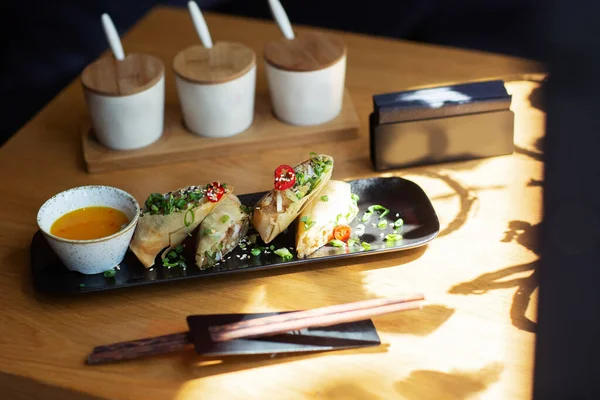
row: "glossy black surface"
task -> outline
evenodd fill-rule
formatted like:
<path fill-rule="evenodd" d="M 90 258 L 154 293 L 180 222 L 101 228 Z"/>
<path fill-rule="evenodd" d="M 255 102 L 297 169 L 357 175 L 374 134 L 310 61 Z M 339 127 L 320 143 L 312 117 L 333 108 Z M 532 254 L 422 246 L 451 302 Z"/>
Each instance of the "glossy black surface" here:
<path fill-rule="evenodd" d="M 385 234 L 393 232 L 389 225 L 385 230 L 371 226 L 378 221 L 376 215 L 365 225 L 366 229 L 360 240 L 371 244 L 370 250 L 365 250 L 360 246 L 345 248 L 326 246 L 318 250 L 307 258 L 286 261 L 272 253 L 253 257 L 250 253 L 250 248 L 243 250 L 239 247 L 226 256 L 226 260 L 211 269 L 201 270 L 193 264 L 194 256 L 195 234 L 186 241 L 184 254 L 189 262 L 187 269 L 163 267 L 159 259 L 153 268 L 147 270 L 129 250 L 113 278 L 105 278 L 103 274 L 85 275 L 71 271 L 64 267 L 47 243 L 41 232 L 35 233 L 31 246 L 31 262 L 33 283 L 37 291 L 58 294 L 73 294 L 98 291 L 165 282 L 183 279 L 204 278 L 211 276 L 291 266 L 304 265 L 308 268 L 315 262 L 357 257 L 376 253 L 391 252 L 422 246 L 435 238 L 439 231 L 439 221 L 431 202 L 421 188 L 413 182 L 400 178 L 393 178 L 374 178 L 349 181 L 352 186 L 352 192 L 360 196 L 358 217 L 351 225 L 354 231 L 365 211 L 370 205 L 379 204 L 392 210 L 386 218 L 391 222 L 395 221 L 397 213 L 404 221 L 404 227 L 398 232 L 403 235 L 403 239 L 394 243 L 389 243 L 384 240 Z M 295 255 L 295 224 L 289 227 L 288 231 L 281 234 L 271 243 L 276 248 L 286 247 Z M 254 205 L 264 193 L 238 195 L 244 205 Z"/>
<path fill-rule="evenodd" d="M 373 95 L 373 104 L 376 123 L 383 124 L 445 117 L 503 110 L 508 110 L 511 103 L 511 98 L 501 80 L 487 81 L 435 87 L 392 93 L 379 94 Z"/>
<path fill-rule="evenodd" d="M 199 355 L 208 356 L 265 354 L 308 352 L 375 346 L 380 344 L 380 340 L 376 330 L 371 320 L 366 320 L 350 323 L 339 324 L 328 327 L 310 328 L 271 336 L 248 339 L 240 339 L 223 342 L 213 342 L 210 337 L 208 329 L 209 327 L 279 314 L 277 311 L 272 313 L 242 314 L 197 315 L 189 316 L 187 320 L 196 351 Z"/>

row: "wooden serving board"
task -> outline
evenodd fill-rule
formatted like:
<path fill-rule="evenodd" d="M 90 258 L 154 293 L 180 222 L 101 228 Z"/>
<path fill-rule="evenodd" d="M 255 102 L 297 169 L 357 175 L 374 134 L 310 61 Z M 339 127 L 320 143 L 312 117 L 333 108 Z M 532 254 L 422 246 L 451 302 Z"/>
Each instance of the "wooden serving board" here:
<path fill-rule="evenodd" d="M 279 147 L 284 137 L 287 145 L 298 145 L 354 139 L 358 136 L 360 122 L 348 91 L 346 89 L 342 111 L 337 118 L 327 123 L 315 126 L 296 126 L 287 124 L 277 119 L 272 112 L 268 93 L 257 93 L 255 103 L 255 118 L 252 126 L 240 134 L 227 138 L 207 138 L 196 135 L 185 128 L 179 104 L 167 104 L 165 112 L 165 130 L 163 135 L 158 141 L 147 147 L 141 149 L 124 151 L 116 151 L 105 147 L 96 140 L 90 122 L 82 127 L 82 142 L 83 156 L 88 173 L 95 173 L 196 160 L 236 153 L 246 153 L 260 151 L 261 149 Z"/>

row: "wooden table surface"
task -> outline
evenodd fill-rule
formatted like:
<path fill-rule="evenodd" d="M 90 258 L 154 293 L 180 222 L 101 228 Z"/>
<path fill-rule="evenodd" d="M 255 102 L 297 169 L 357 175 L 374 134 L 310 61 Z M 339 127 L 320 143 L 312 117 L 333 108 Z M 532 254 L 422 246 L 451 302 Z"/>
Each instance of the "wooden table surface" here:
<path fill-rule="evenodd" d="M 232 398 L 305 399 L 394 399 L 525 399 L 531 397 L 536 299 L 535 271 L 538 255 L 535 239 L 541 218 L 542 166 L 540 156 L 545 114 L 534 106 L 539 98 L 537 84 L 527 78 L 544 71 L 539 64 L 515 58 L 351 34 L 341 34 L 348 46 L 347 84 L 363 124 L 359 140 L 309 147 L 292 147 L 255 154 L 232 154 L 226 158 L 88 176 L 84 170 L 80 146 L 80 125 L 87 112 L 79 80 L 72 83 L 0 149 L 0 191 L 4 205 L 0 210 L 0 383 L 4 398 L 219 399 Z M 439 84 L 504 77 L 513 96 L 516 150 L 513 155 L 474 161 L 407 169 L 384 174 L 402 176 L 421 185 L 432 201 L 442 223 L 440 236 L 425 248 L 315 266 L 142 287 L 70 298 L 54 298 L 36 294 L 32 288 L 28 254 L 38 208 L 50 196 L 68 188 L 88 184 L 105 184 L 120 187 L 142 200 L 151 192 L 164 192 L 180 186 L 218 180 L 234 183 L 237 194 L 265 190 L 271 186 L 274 166 L 299 161 L 311 150 L 335 156 L 334 179 L 351 179 L 374 176 L 368 157 L 367 123 L 372 94 Z M 96 345 L 186 330 L 186 315 L 206 313 L 260 312 L 309 308 L 417 291 L 425 292 L 430 302 L 423 310 L 374 318 L 383 345 L 376 348 L 287 357 L 236 357 L 220 361 L 202 362 L 192 351 L 146 360 L 90 367 L 83 364 L 87 354 Z M 169 65 L 178 50 L 198 41 L 186 11 L 157 7 L 124 37 L 125 52 L 153 52 Z M 214 40 L 244 41 L 258 52 L 270 40 L 281 35 L 273 23 L 210 14 L 206 17 Z M 172 68 L 167 68 L 166 102 L 177 102 Z M 263 65 L 258 68 L 257 90 L 266 91 Z"/>

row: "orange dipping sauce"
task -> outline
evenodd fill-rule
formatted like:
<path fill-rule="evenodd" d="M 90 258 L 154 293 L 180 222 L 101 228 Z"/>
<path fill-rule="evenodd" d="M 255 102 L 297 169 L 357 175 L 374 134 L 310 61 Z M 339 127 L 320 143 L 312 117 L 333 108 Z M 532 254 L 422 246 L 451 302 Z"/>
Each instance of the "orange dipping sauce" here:
<path fill-rule="evenodd" d="M 96 239 L 108 236 L 118 232 L 130 223 L 129 218 L 121 211 L 110 207 L 94 206 L 75 210 L 64 215 L 57 219 L 52 225 L 50 229 L 50 233 L 61 238 L 75 240 L 85 240 Z"/>

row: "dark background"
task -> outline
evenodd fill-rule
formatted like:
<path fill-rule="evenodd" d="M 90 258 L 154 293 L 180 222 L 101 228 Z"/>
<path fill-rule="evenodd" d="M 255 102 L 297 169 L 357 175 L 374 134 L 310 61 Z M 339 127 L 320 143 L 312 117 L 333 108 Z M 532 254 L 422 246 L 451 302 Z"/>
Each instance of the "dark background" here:
<path fill-rule="evenodd" d="M 121 36 L 155 5 L 187 6 L 187 0 L 2 0 L 0 4 L 0 36 L 3 46 L 0 76 L 0 96 L 4 103 L 10 104 L 10 111 L 0 119 L 0 145 L 4 142 L 62 89 L 78 76 L 85 66 L 94 60 L 108 47 L 100 22 L 100 14 L 109 12 Z M 534 14 L 533 0 L 281 0 L 292 23 L 337 29 L 354 32 L 483 50 L 536 59 L 535 48 L 531 43 L 533 30 L 530 24 Z M 267 0 L 196 0 L 201 9 L 265 19 L 271 19 Z"/>

